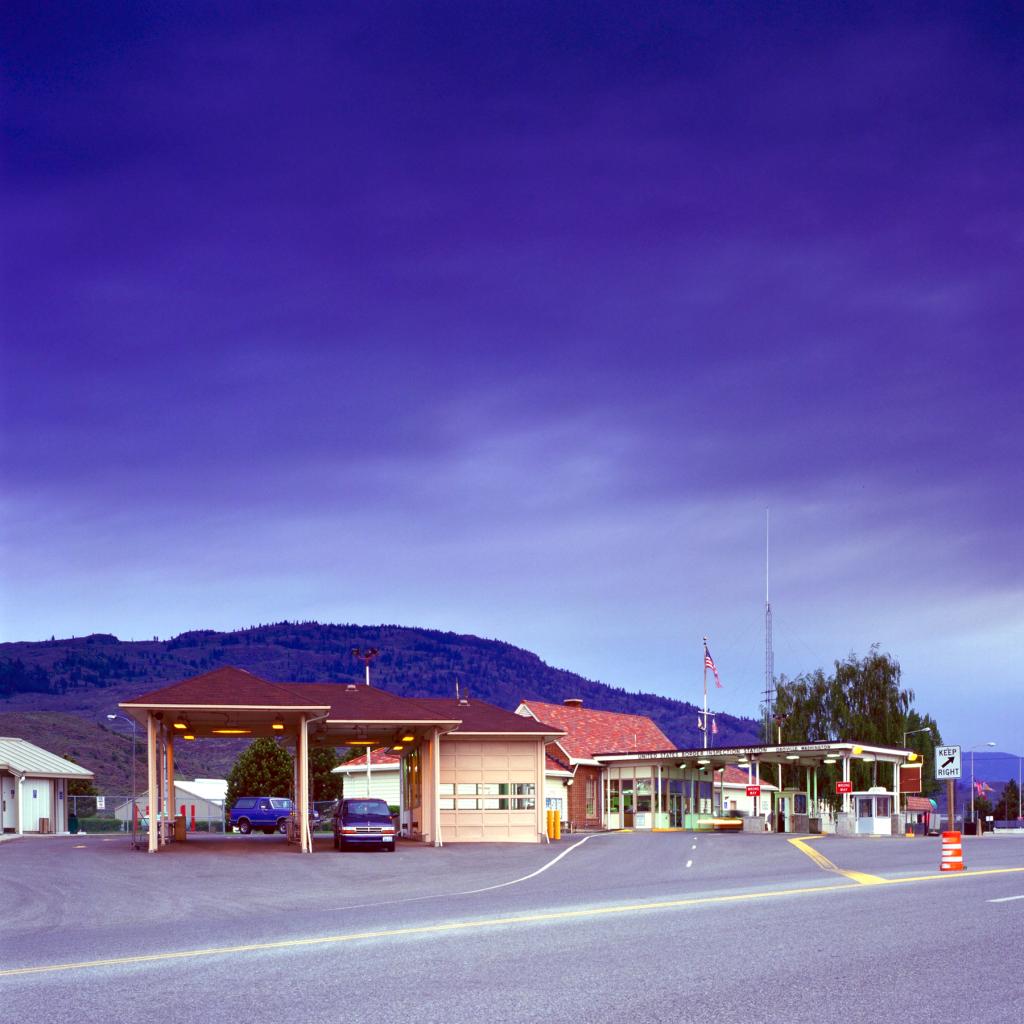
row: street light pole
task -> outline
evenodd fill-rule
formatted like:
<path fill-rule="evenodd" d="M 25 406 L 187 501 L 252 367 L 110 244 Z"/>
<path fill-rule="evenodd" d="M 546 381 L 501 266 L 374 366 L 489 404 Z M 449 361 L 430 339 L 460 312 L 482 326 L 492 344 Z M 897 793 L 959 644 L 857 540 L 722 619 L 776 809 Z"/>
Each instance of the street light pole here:
<path fill-rule="evenodd" d="M 135 838 L 136 826 L 136 769 L 137 729 L 135 720 L 126 716 L 118 714 L 107 714 L 107 719 L 113 721 L 117 719 L 121 719 L 128 722 L 132 728 L 132 759 L 131 772 L 132 806 L 131 818 L 132 824 L 133 842 Z"/>

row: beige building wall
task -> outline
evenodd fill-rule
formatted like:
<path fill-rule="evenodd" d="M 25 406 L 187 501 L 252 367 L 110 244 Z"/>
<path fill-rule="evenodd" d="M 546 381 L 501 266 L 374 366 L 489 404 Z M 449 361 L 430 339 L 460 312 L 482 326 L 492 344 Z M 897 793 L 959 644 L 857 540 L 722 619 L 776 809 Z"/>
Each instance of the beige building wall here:
<path fill-rule="evenodd" d="M 544 791 L 544 759 L 543 744 L 541 740 L 489 739 L 462 738 L 449 735 L 442 738 L 439 793 L 442 837 L 447 842 L 538 842 L 540 838 Z"/>

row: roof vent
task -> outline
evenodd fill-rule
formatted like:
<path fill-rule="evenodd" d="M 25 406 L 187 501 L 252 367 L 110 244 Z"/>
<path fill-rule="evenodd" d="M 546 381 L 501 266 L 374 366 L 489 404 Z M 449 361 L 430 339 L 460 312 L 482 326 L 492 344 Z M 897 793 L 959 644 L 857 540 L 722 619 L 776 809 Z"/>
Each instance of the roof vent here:
<path fill-rule="evenodd" d="M 346 683 L 346 690 L 350 690 L 353 691 L 357 689 L 356 684 L 352 683 L 348 683 L 347 685 Z"/>
<path fill-rule="evenodd" d="M 574 708 L 582 708 L 583 704 L 583 698 L 573 697 L 575 698 L 566 698 L 563 702 L 564 706 Z"/>
<path fill-rule="evenodd" d="M 458 701 L 459 706 L 469 706 L 469 700 L 464 697 L 461 697 Z"/>

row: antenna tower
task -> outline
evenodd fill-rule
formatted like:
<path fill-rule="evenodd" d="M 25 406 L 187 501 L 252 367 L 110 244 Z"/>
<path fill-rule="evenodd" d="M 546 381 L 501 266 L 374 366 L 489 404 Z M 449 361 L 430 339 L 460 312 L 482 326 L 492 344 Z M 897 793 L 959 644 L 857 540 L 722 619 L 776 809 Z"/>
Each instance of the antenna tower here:
<path fill-rule="evenodd" d="M 772 613 L 769 596 L 769 511 L 766 507 L 766 569 L 765 580 L 766 584 L 765 619 L 765 680 L 762 705 L 763 713 L 764 742 L 769 745 L 772 741 L 772 727 L 775 693 Z"/>

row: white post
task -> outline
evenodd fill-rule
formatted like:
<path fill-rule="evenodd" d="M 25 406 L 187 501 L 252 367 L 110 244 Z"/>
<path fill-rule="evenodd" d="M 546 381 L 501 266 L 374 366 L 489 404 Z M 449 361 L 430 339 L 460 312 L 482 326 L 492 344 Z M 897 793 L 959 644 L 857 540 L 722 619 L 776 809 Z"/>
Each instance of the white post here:
<path fill-rule="evenodd" d="M 440 769 L 439 746 L 440 730 L 436 727 L 433 731 L 431 746 L 433 801 L 433 846 L 442 847 L 441 828 L 441 819 L 439 793 L 440 781 Z"/>
<path fill-rule="evenodd" d="M 157 722 L 151 710 L 147 715 L 147 780 L 149 799 L 149 820 L 148 853 L 158 852 L 158 809 L 157 802 L 159 795 L 159 789 L 157 747 Z"/>

